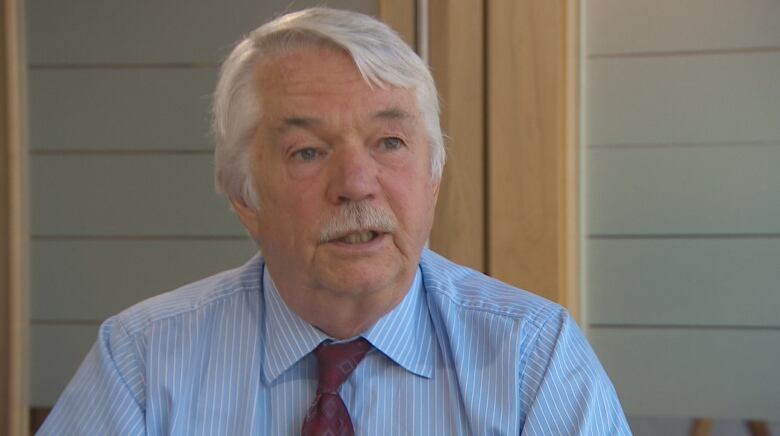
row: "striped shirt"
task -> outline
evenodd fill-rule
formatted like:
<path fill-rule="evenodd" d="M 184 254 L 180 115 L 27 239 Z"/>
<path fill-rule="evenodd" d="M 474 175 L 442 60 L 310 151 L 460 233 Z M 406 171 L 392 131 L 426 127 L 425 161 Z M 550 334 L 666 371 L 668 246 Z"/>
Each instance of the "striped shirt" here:
<path fill-rule="evenodd" d="M 614 389 L 585 338 L 565 310 L 558 305 L 452 263 L 430 251 L 424 251 L 413 285 L 401 303 L 362 335 L 374 346 L 340 390 L 358 435 L 596 435 L 631 434 Z M 300 318 L 284 304 L 259 255 L 242 266 L 147 300 L 104 322 L 97 341 L 38 434 L 48 435 L 297 435 L 317 387 L 316 358 L 310 351 L 329 337 Z"/>

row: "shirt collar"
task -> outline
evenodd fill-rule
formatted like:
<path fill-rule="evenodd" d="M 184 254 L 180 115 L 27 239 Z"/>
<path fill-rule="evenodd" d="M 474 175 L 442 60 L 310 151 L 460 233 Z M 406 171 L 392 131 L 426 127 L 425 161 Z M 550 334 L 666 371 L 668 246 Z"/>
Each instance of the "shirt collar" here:
<path fill-rule="evenodd" d="M 295 363 L 313 350 L 319 343 L 328 338 L 323 332 L 314 327 L 290 310 L 279 294 L 277 289 L 267 269 L 263 267 L 263 296 L 265 304 L 265 337 L 263 342 L 265 351 L 265 357 L 263 361 L 263 370 L 266 381 L 270 383 Z"/>
<path fill-rule="evenodd" d="M 407 370 L 422 377 L 431 378 L 433 374 L 435 346 L 435 336 L 428 309 L 427 301 L 419 267 L 412 285 L 400 304 L 382 318 L 363 335 L 377 349 L 381 351 L 388 357 Z"/>
<path fill-rule="evenodd" d="M 384 316 L 373 326 L 361 335 L 386 356 L 410 372 L 428 378 L 433 376 L 435 344 L 435 337 L 420 272 L 418 267 L 412 286 L 402 301 L 390 312 Z M 281 297 L 267 269 L 263 267 L 263 296 L 265 304 L 264 355 L 262 368 L 266 382 L 271 382 L 314 349 L 321 341 L 333 339 L 292 312 Z"/>

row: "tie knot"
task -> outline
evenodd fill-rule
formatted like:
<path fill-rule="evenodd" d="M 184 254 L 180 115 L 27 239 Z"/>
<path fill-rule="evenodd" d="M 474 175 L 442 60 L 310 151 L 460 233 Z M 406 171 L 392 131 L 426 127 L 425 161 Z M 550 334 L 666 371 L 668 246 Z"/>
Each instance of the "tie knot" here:
<path fill-rule="evenodd" d="M 366 354 L 371 347 L 370 343 L 362 338 L 346 343 L 322 343 L 314 350 L 318 360 L 319 383 L 318 392 L 329 393 L 337 393 L 340 386 L 346 380 Z"/>

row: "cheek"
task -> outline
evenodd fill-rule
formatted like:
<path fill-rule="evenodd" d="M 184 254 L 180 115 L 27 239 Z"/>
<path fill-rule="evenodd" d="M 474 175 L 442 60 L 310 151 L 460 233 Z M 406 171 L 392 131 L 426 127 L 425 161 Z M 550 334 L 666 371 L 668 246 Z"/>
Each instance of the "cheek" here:
<path fill-rule="evenodd" d="M 314 233 L 318 233 L 324 216 L 322 195 L 318 191 L 315 186 L 308 186 L 303 189 L 297 189 L 290 192 L 286 192 L 286 197 L 281 200 L 279 217 L 282 222 L 281 225 L 288 229 L 288 233 L 292 233 L 291 237 L 306 235 L 310 235 Z"/>
<path fill-rule="evenodd" d="M 308 177 L 301 180 L 293 176 L 288 169 L 279 164 L 275 164 L 272 168 L 267 168 L 262 175 L 263 179 L 257 186 L 263 206 L 267 205 L 274 212 L 280 215 L 286 214 L 291 215 L 295 215 L 296 210 L 300 209 L 308 203 L 311 203 L 316 189 L 316 177 Z"/>
<path fill-rule="evenodd" d="M 391 192 L 392 197 L 391 203 L 399 221 L 404 225 L 407 232 L 425 232 L 430 224 L 432 217 L 435 200 L 430 184 L 416 184 L 418 185 L 402 186 Z"/>

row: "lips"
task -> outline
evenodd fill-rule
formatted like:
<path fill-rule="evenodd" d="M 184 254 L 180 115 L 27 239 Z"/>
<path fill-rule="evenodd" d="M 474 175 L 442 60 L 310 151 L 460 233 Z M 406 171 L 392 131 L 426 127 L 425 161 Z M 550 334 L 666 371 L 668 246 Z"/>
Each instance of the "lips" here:
<path fill-rule="evenodd" d="M 369 230 L 353 232 L 342 237 L 337 239 L 337 241 L 351 245 L 355 244 L 359 244 L 368 242 L 372 240 L 378 236 L 377 232 Z"/>

